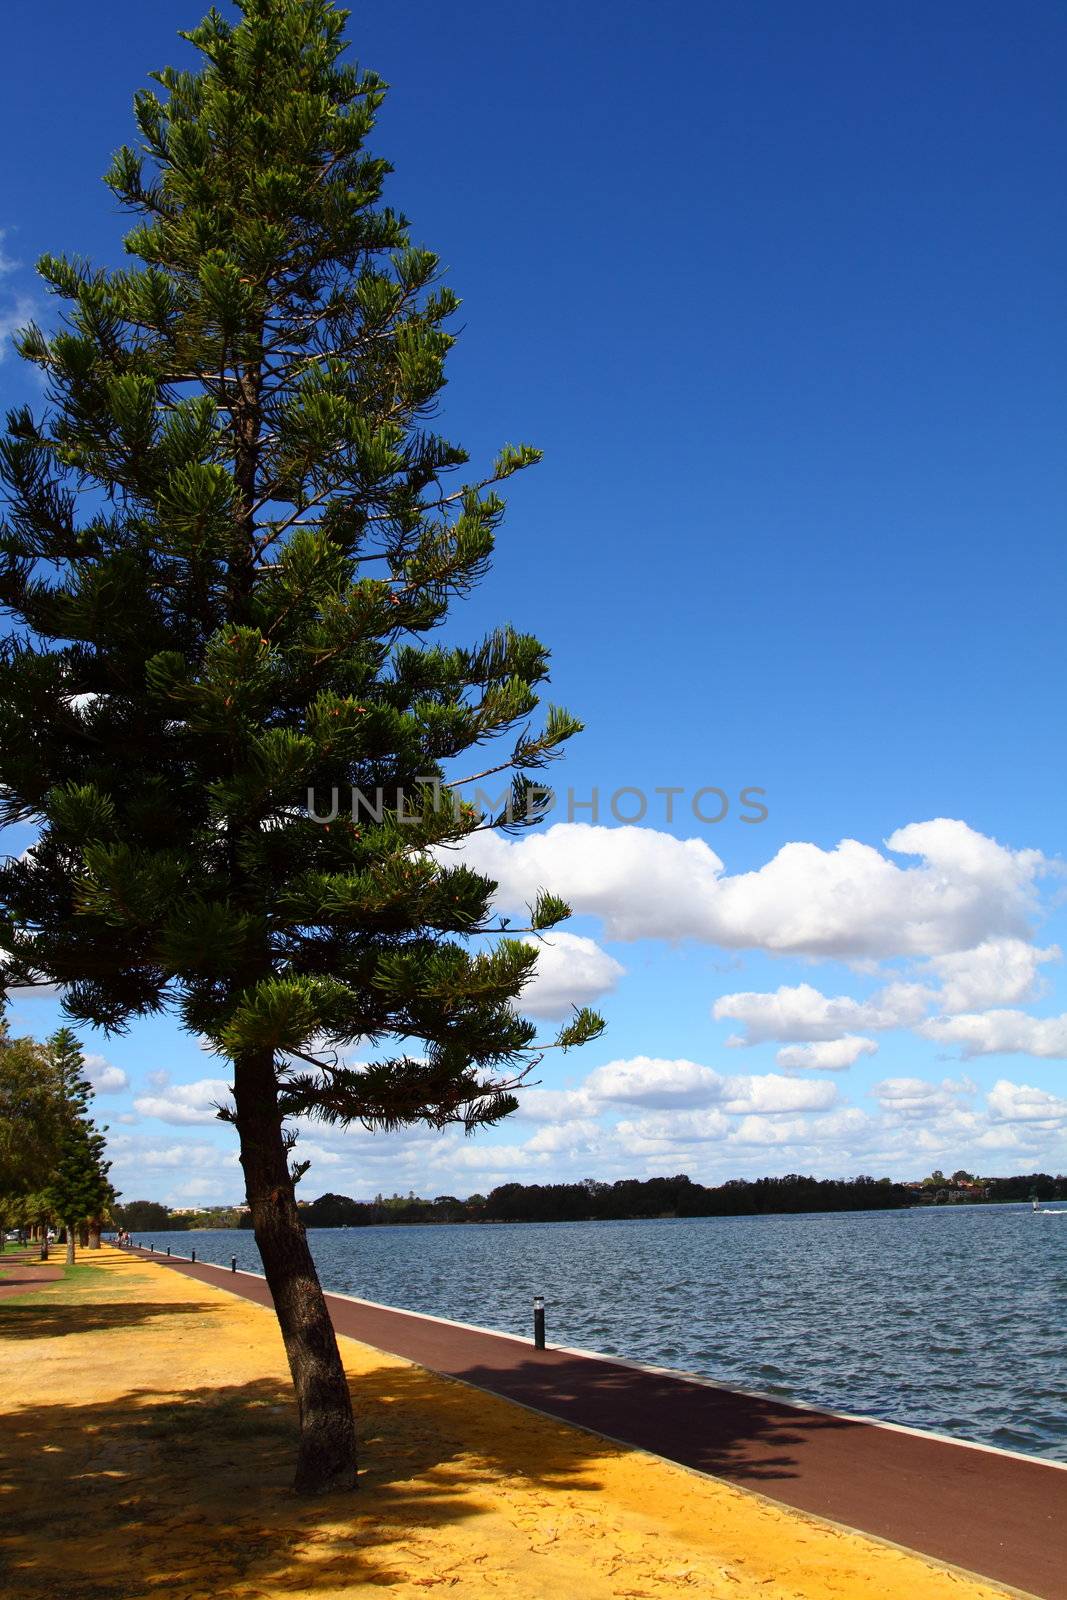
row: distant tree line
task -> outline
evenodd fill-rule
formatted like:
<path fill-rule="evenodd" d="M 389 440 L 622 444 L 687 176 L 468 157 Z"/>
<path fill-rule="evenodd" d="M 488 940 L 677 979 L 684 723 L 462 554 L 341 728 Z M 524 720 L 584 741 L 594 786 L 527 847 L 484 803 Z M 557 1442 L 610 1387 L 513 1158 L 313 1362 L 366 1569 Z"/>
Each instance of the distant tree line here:
<path fill-rule="evenodd" d="M 365 1202 L 329 1193 L 299 1208 L 305 1227 L 334 1227 L 421 1223 L 570 1221 L 854 1210 L 891 1209 L 915 1202 L 904 1186 L 866 1176 L 845 1180 L 822 1180 L 795 1174 L 752 1181 L 737 1179 L 716 1187 L 705 1187 L 684 1175 L 603 1182 L 589 1179 L 573 1183 L 523 1185 L 515 1182 L 463 1200 L 449 1194 L 426 1200 L 412 1194 Z"/>
<path fill-rule="evenodd" d="M 330 1193 L 300 1207 L 305 1227 L 366 1226 L 388 1224 L 479 1222 L 543 1222 L 678 1217 L 727 1216 L 896 1209 L 929 1202 L 931 1190 L 919 1195 L 904 1184 L 864 1175 L 849 1179 L 822 1179 L 796 1174 L 752 1180 L 732 1179 L 719 1186 L 704 1186 L 685 1175 L 621 1180 L 609 1183 L 588 1179 L 579 1182 L 541 1185 L 507 1184 L 463 1200 L 448 1194 L 425 1200 L 412 1194 L 365 1202 Z M 1067 1178 L 1040 1173 L 982 1180 L 983 1189 L 968 1193 L 965 1203 L 1025 1200 L 1036 1194 L 1041 1200 L 1067 1198 Z"/>
<path fill-rule="evenodd" d="M 602 1182 L 590 1179 L 572 1183 L 523 1185 L 514 1182 L 464 1199 L 446 1194 L 428 1200 L 412 1193 L 361 1201 L 331 1192 L 299 1206 L 305 1228 L 329 1228 L 408 1224 L 543 1222 L 777 1214 L 892 1209 L 951 1202 L 967 1204 L 1067 1199 L 1067 1177 L 1041 1173 L 977 1179 L 961 1171 L 948 1178 L 938 1171 L 916 1185 L 863 1175 L 848 1179 L 822 1179 L 796 1174 L 752 1180 L 732 1179 L 719 1186 L 704 1186 L 683 1175 Z M 248 1211 L 230 1207 L 212 1207 L 196 1213 L 174 1213 L 152 1201 L 135 1201 L 115 1209 L 116 1220 L 132 1232 L 184 1231 L 190 1229 L 251 1227 Z"/>
<path fill-rule="evenodd" d="M 132 1234 L 139 1232 L 163 1232 L 210 1228 L 233 1229 L 242 1225 L 245 1212 L 234 1206 L 222 1206 L 206 1207 L 197 1211 L 174 1212 L 162 1204 L 147 1200 L 135 1200 L 113 1208 L 115 1222 Z"/>
<path fill-rule="evenodd" d="M 485 1221 L 620 1220 L 630 1218 L 725 1216 L 778 1213 L 886 1209 L 907 1204 L 906 1191 L 889 1180 L 863 1176 L 847 1180 L 822 1180 L 797 1174 L 753 1180 L 732 1179 L 719 1186 L 706 1187 L 684 1175 L 643 1180 L 627 1179 L 610 1184 L 591 1180 L 564 1185 L 505 1185 L 491 1192 L 486 1201 Z"/>
<path fill-rule="evenodd" d="M 1035 1197 L 1043 1201 L 1067 1199 L 1067 1175 L 1053 1175 L 1038 1172 L 1030 1174 L 984 1179 L 986 1201 L 1005 1202 L 1019 1202 Z"/>

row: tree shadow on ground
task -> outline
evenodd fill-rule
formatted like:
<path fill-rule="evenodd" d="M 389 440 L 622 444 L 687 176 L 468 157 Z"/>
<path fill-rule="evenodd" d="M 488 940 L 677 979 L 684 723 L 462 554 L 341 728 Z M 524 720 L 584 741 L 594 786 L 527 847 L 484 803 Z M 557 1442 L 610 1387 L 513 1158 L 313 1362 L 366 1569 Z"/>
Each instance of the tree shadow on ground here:
<path fill-rule="evenodd" d="M 215 1308 L 207 1303 L 195 1302 L 182 1303 L 124 1300 L 53 1302 L 28 1296 L 23 1303 L 9 1304 L 0 1299 L 0 1341 L 66 1337 L 128 1328 L 162 1317 L 193 1315 L 202 1317 Z"/>
<path fill-rule="evenodd" d="M 58 1281 L 62 1275 L 61 1270 L 51 1270 L 44 1264 L 36 1273 L 30 1274 L 24 1272 L 0 1274 L 0 1299 L 18 1298 L 48 1283 Z"/>
<path fill-rule="evenodd" d="M 621 1444 L 647 1450 L 717 1477 L 749 1485 L 779 1482 L 800 1476 L 798 1456 L 810 1445 L 819 1448 L 820 1436 L 855 1429 L 860 1425 L 847 1419 L 690 1381 L 678 1376 L 550 1352 L 551 1360 L 533 1359 L 504 1367 L 474 1365 L 452 1373 L 462 1381 L 541 1411 L 572 1425 L 588 1428 Z"/>
<path fill-rule="evenodd" d="M 53 1248 L 48 1257 L 42 1260 L 40 1256 L 39 1247 L 31 1249 L 9 1250 L 0 1256 L 0 1281 L 4 1280 L 13 1269 L 36 1268 L 42 1269 L 60 1267 L 64 1266 L 64 1251 Z"/>
<path fill-rule="evenodd" d="M 422 1535 L 491 1510 L 503 1484 L 519 1481 L 543 1489 L 596 1490 L 596 1462 L 616 1453 L 602 1441 L 504 1406 L 491 1429 L 473 1424 L 470 1391 L 414 1367 L 384 1365 L 355 1382 L 363 1461 L 359 1492 L 300 1501 L 290 1490 L 296 1439 L 295 1410 L 289 1386 L 273 1378 L 218 1388 L 136 1389 L 106 1403 L 31 1405 L 0 1419 L 0 1488 L 6 1513 L 0 1536 L 0 1589 L 23 1600 L 112 1600 L 150 1593 L 215 1596 L 242 1582 L 267 1587 L 274 1580 L 292 1593 L 347 1592 L 366 1585 L 442 1582 Z"/>

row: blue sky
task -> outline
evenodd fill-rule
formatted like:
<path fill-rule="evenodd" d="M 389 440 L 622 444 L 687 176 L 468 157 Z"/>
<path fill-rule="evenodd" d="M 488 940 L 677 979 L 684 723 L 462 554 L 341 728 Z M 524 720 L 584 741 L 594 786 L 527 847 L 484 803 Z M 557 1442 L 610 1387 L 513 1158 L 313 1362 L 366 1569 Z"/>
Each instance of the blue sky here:
<path fill-rule="evenodd" d="M 359 8 L 349 24 L 355 55 L 394 84 L 373 142 L 397 167 L 388 195 L 442 258 L 465 305 L 442 424 L 482 460 L 508 439 L 543 447 L 545 464 L 515 483 L 494 572 L 462 620 L 471 633 L 508 617 L 554 646 L 554 693 L 589 723 L 556 779 L 582 799 L 599 789 L 603 827 L 548 831 L 534 864 L 580 911 L 547 964 L 541 1009 L 595 996 L 610 1025 L 602 1043 L 544 1068 L 520 1118 L 470 1144 L 427 1133 L 401 1140 L 305 1133 L 314 1161 L 305 1190 L 465 1192 L 503 1180 L 686 1170 L 704 1180 L 793 1169 L 919 1176 L 936 1164 L 996 1171 L 1067 1168 L 1067 994 L 1062 872 L 1064 531 L 1063 76 L 1067 22 L 1056 5 L 711 4 L 438 6 Z M 130 100 L 148 70 L 183 58 L 176 30 L 198 19 L 196 4 L 115 0 L 106 12 L 9 7 L 0 122 L 6 150 L 0 327 L 45 310 L 31 264 L 44 249 L 118 261 L 124 222 L 99 178 L 114 147 L 132 136 Z M 238 1196 L 231 1133 L 209 1120 L 220 1064 L 165 1022 L 85 1044 L 101 1060 L 102 1094 L 121 1189 L 183 1203 Z M 651 795 L 641 832 L 620 830 L 607 800 L 622 785 Z M 526 840 L 495 859 L 505 904 L 534 871 Z M 688 799 L 704 785 L 722 788 L 734 803 L 718 825 L 694 819 Z M 53 1004 L 14 997 L 12 1025 L 39 1033 L 55 1024 Z M 10 351 L 0 366 L 4 403 L 37 395 Z M 736 799 L 746 785 L 764 789 L 768 819 L 746 826 Z M 656 786 L 682 786 L 670 823 Z"/>

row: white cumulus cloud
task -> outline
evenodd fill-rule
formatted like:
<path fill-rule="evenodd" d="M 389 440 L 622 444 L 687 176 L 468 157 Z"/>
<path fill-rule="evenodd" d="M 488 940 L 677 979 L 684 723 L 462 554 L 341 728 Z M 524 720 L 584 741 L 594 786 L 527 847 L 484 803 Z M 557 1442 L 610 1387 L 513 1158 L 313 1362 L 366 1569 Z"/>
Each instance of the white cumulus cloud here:
<path fill-rule="evenodd" d="M 938 1083 L 916 1077 L 892 1077 L 873 1085 L 871 1092 L 878 1101 L 883 1111 L 899 1118 L 929 1118 L 939 1113 L 955 1111 L 961 1098 L 973 1095 L 977 1087 L 968 1079 L 957 1080 L 945 1079 Z"/>
<path fill-rule="evenodd" d="M 221 1079 L 205 1078 L 189 1084 L 171 1086 L 161 1093 L 136 1097 L 133 1102 L 135 1110 L 141 1114 L 175 1125 L 207 1124 L 216 1121 L 216 1106 L 230 1103 L 230 1089 L 228 1083 Z"/>
<path fill-rule="evenodd" d="M 729 1142 L 733 1145 L 771 1148 L 777 1153 L 783 1146 L 801 1150 L 821 1145 L 839 1143 L 844 1138 L 854 1134 L 864 1121 L 862 1114 L 853 1108 L 831 1117 L 811 1118 L 799 1117 L 768 1120 L 755 1115 L 744 1116 L 732 1131 Z M 779 1163 L 776 1153 L 771 1160 L 772 1167 Z"/>
<path fill-rule="evenodd" d="M 986 1098 L 991 1117 L 996 1121 L 1010 1123 L 1037 1123 L 1050 1128 L 1061 1126 L 1067 1122 L 1067 1100 L 1040 1088 L 999 1079 Z"/>
<path fill-rule="evenodd" d="M 635 1119 L 622 1121 L 615 1126 L 614 1135 L 624 1152 L 636 1155 L 657 1153 L 670 1159 L 668 1152 L 691 1145 L 724 1140 L 734 1125 L 722 1111 L 711 1108 L 673 1113 L 655 1113 Z"/>
<path fill-rule="evenodd" d="M 735 1114 L 761 1114 L 826 1109 L 837 1101 L 837 1089 L 832 1083 L 798 1079 L 770 1073 L 749 1076 L 720 1074 L 710 1067 L 684 1059 L 673 1060 L 638 1057 L 606 1064 L 590 1073 L 581 1089 L 587 1103 L 635 1105 L 653 1109 L 686 1108 L 713 1104 L 724 1112 Z"/>
<path fill-rule="evenodd" d="M 545 1124 L 527 1141 L 526 1148 L 531 1151 L 541 1153 L 571 1152 L 580 1150 L 591 1151 L 598 1146 L 603 1131 L 600 1123 L 593 1119 L 580 1119 L 573 1121 Z"/>
<path fill-rule="evenodd" d="M 1032 998 L 1038 990 L 1039 968 L 1042 964 L 1061 960 L 1063 954 L 1057 945 L 1040 948 L 1020 938 L 1000 937 L 985 940 L 973 949 L 953 952 L 936 958 L 930 965 L 943 981 L 937 1009 L 946 1014 L 961 1013 L 1009 1005 Z"/>
<path fill-rule="evenodd" d="M 776 1063 L 787 1070 L 812 1069 L 839 1071 L 851 1067 L 861 1057 L 875 1054 L 879 1048 L 876 1042 L 858 1035 L 845 1035 L 841 1038 L 790 1046 L 780 1049 L 776 1055 Z"/>
<path fill-rule="evenodd" d="M 517 1008 L 534 1016 L 548 1018 L 563 1018 L 574 1008 L 589 1004 L 614 988 L 626 969 L 591 938 L 568 933 L 554 931 L 537 938 L 529 935 L 524 941 L 538 949 L 538 960 L 532 979 L 521 992 Z"/>
<path fill-rule="evenodd" d="M 520 909 L 544 886 L 563 894 L 578 912 L 602 917 L 609 939 L 691 938 L 723 946 L 859 960 L 904 956 L 932 957 L 972 947 L 993 936 L 1027 937 L 1038 877 L 1049 865 L 1039 851 L 1009 849 L 958 820 L 942 818 L 908 825 L 889 836 L 884 850 L 847 838 L 830 851 L 804 841 L 788 843 L 759 870 L 732 875 L 703 839 L 681 840 L 653 829 L 563 823 L 513 842 L 491 833 L 473 835 L 463 848 L 467 862 L 499 883 L 498 903 L 505 909 Z M 915 858 L 918 864 L 899 866 L 893 855 Z"/>
<path fill-rule="evenodd" d="M 611 1061 L 590 1073 L 583 1086 L 586 1094 L 594 1100 L 650 1106 L 680 1106 L 706 1103 L 721 1096 L 725 1079 L 711 1068 L 688 1060 L 669 1060 L 641 1056 L 626 1060 Z"/>
<path fill-rule="evenodd" d="M 727 1041 L 732 1045 L 753 1045 L 772 1040 L 782 1042 L 840 1040 L 853 1030 L 883 1030 L 911 1026 L 924 1018 L 933 992 L 922 984 L 898 982 L 885 987 L 863 1002 L 846 996 L 828 997 L 808 983 L 782 987 L 772 992 L 740 992 L 721 997 L 712 1007 L 714 1019 L 740 1021 L 745 1031 Z"/>
<path fill-rule="evenodd" d="M 730 1077 L 724 1080 L 724 1090 L 721 1102 L 723 1111 L 736 1114 L 770 1115 L 785 1112 L 826 1110 L 835 1104 L 838 1090 L 832 1082 L 805 1080 L 768 1073 L 746 1077 Z"/>
<path fill-rule="evenodd" d="M 585 1090 L 555 1090 L 533 1086 L 518 1090 L 519 1107 L 518 1116 L 537 1122 L 555 1122 L 570 1117 L 584 1118 L 589 1115 L 593 1104 L 591 1097 Z"/>
<path fill-rule="evenodd" d="M 1067 1013 L 1051 1018 L 1037 1018 L 1025 1012 L 1012 1009 L 1000 1009 L 977 1013 L 965 1013 L 957 1016 L 931 1018 L 915 1029 L 921 1036 L 936 1043 L 959 1046 L 964 1060 L 987 1055 L 1018 1053 L 1041 1059 L 1067 1059 Z"/>
<path fill-rule="evenodd" d="M 105 1094 L 121 1092 L 129 1086 L 129 1078 L 124 1070 L 112 1064 L 99 1054 L 89 1054 L 84 1057 L 85 1073 L 95 1094 Z"/>

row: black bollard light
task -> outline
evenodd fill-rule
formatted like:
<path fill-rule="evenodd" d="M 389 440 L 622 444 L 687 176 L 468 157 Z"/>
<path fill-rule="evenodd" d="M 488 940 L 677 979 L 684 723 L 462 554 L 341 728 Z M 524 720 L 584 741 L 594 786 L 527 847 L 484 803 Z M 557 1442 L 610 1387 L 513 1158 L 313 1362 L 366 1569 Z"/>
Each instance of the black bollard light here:
<path fill-rule="evenodd" d="M 533 1301 L 534 1329 L 534 1347 L 540 1350 L 545 1349 L 545 1313 L 543 1296 L 537 1295 Z"/>
<path fill-rule="evenodd" d="M 171 1253 L 171 1249 L 172 1248 L 168 1247 L 166 1249 L 166 1253 L 167 1257 L 170 1257 Z"/>
<path fill-rule="evenodd" d="M 237 1266 L 237 1259 L 235 1255 L 231 1257 L 231 1271 L 236 1274 Z"/>
<path fill-rule="evenodd" d="M 191 1260 L 194 1264 L 196 1261 L 196 1252 L 193 1248 L 191 1256 Z"/>

